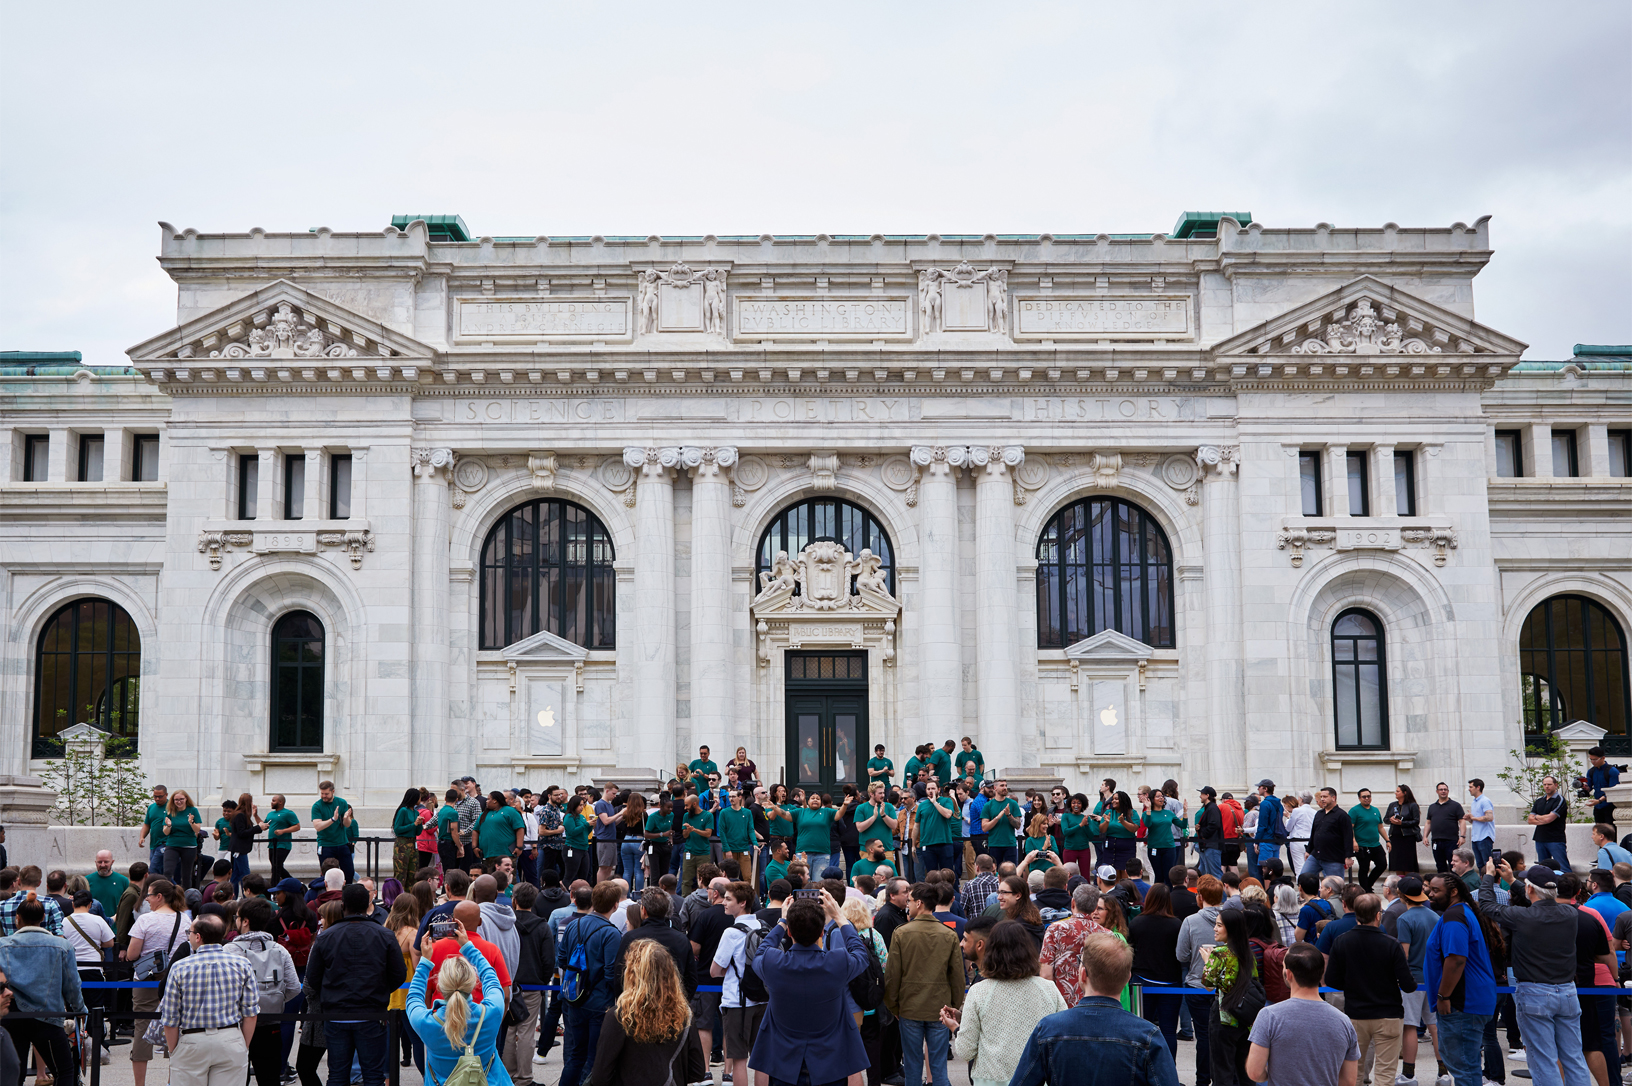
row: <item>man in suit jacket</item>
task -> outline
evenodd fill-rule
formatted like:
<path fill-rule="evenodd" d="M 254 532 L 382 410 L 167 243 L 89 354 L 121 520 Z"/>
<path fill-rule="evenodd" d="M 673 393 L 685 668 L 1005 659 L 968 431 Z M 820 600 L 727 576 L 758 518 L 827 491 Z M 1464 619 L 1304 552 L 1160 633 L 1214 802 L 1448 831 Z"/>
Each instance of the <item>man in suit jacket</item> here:
<path fill-rule="evenodd" d="M 819 904 L 809 899 L 786 899 L 782 920 L 763 939 L 754 966 L 766 986 L 770 1000 L 749 1060 L 752 1067 L 768 1074 L 773 1086 L 797 1082 L 806 1069 L 813 1086 L 844 1083 L 850 1075 L 870 1066 L 858 1029 L 844 1003 L 849 982 L 868 968 L 869 956 L 853 926 L 844 919 L 839 903 L 824 889 Z M 837 925 L 844 948 L 823 949 L 823 936 L 828 924 Z"/>

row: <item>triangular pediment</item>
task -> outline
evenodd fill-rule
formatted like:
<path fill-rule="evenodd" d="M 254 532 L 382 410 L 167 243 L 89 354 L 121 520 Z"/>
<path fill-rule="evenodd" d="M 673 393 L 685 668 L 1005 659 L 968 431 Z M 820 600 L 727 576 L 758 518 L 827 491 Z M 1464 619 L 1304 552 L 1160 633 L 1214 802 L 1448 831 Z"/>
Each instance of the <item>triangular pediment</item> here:
<path fill-rule="evenodd" d="M 587 660 L 588 650 L 547 631 L 540 631 L 505 648 L 501 654 L 503 659 L 517 663 L 575 663 Z"/>
<path fill-rule="evenodd" d="M 1065 649 L 1066 659 L 1079 663 L 1134 666 L 1148 659 L 1154 651 L 1151 646 L 1114 630 L 1107 629 L 1086 639 L 1077 642 Z"/>
<path fill-rule="evenodd" d="M 1516 361 L 1528 345 L 1371 276 L 1361 276 L 1342 287 L 1218 343 L 1213 348 L 1214 357 L 1235 356 L 1399 356 L 1437 356 L 1448 360 L 1476 358 L 1484 362 Z"/>
<path fill-rule="evenodd" d="M 437 355 L 433 348 L 281 278 L 216 310 L 134 346 L 126 352 L 135 364 L 160 362 L 196 366 L 214 364 L 250 365 L 257 361 L 270 365 L 372 364 L 386 360 L 425 363 Z"/>

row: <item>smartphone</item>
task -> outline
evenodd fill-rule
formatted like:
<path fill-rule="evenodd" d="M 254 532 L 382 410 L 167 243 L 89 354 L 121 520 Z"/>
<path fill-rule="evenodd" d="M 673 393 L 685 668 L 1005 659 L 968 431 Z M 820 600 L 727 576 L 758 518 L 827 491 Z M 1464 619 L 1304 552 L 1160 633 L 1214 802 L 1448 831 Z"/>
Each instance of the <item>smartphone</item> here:
<path fill-rule="evenodd" d="M 442 916 L 431 921 L 426 930 L 434 939 L 455 938 L 460 926 L 457 920 L 449 916 Z"/>
<path fill-rule="evenodd" d="M 802 888 L 794 890 L 794 899 L 809 899 L 820 900 L 821 888 Z"/>

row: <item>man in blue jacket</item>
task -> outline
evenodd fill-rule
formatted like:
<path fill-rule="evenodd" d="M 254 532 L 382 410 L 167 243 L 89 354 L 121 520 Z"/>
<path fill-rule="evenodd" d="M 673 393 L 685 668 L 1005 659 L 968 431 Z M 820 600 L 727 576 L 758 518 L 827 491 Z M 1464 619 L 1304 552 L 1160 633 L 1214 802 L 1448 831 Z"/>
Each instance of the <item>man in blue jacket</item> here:
<path fill-rule="evenodd" d="M 564 1002 L 563 1067 L 560 1083 L 575 1086 L 582 1082 L 592 1064 L 606 1010 L 612 1001 L 620 935 L 609 917 L 618 904 L 620 888 L 617 882 L 609 880 L 596 886 L 592 893 L 592 912 L 571 919 L 557 945 L 556 964 L 565 974 L 576 949 L 581 946 L 584 952 L 584 968 L 576 978 L 581 987 L 578 997 Z"/>
<path fill-rule="evenodd" d="M 869 956 L 853 926 L 844 919 L 839 903 L 824 889 L 819 904 L 809 899 L 785 899 L 782 920 L 764 937 L 753 966 L 768 990 L 769 1000 L 749 1061 L 753 1068 L 767 1073 L 773 1086 L 804 1081 L 819 1086 L 844 1083 L 850 1075 L 870 1067 L 862 1039 L 844 1000 L 849 982 L 868 969 Z M 837 926 L 844 947 L 825 948 L 823 936 L 829 925 Z"/>
<path fill-rule="evenodd" d="M 1259 814 L 1255 836 L 1260 864 L 1277 857 L 1281 845 L 1285 840 L 1284 808 L 1279 798 L 1274 795 L 1275 787 L 1273 780 L 1266 778 L 1258 782 L 1257 788 L 1260 799 L 1258 810 Z"/>

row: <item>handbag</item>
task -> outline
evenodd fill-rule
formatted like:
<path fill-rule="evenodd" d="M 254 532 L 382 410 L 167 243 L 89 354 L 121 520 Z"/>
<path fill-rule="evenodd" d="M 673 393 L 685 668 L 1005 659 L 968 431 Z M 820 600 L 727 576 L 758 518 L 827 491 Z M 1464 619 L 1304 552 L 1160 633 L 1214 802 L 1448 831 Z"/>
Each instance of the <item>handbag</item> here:
<path fill-rule="evenodd" d="M 1248 1027 L 1252 1025 L 1258 1013 L 1267 1003 L 1267 994 L 1258 976 L 1254 975 L 1247 978 L 1245 983 L 1238 983 L 1219 997 L 1219 1008 L 1233 1017 L 1239 1027 Z"/>

